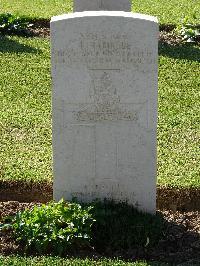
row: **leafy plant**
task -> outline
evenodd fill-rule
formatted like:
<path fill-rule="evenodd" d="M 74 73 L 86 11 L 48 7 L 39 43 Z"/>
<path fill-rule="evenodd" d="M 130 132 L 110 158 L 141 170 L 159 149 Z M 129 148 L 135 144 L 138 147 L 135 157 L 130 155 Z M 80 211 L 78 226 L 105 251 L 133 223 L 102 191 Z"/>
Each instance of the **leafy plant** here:
<path fill-rule="evenodd" d="M 102 202 L 98 201 L 90 204 L 67 203 L 62 200 L 57 203 L 44 204 L 41 206 L 36 206 L 31 210 L 27 210 L 18 213 L 10 224 L 4 224 L 4 228 L 11 227 L 17 240 L 20 243 L 25 246 L 26 250 L 35 250 L 41 254 L 48 253 L 52 253 L 55 255 L 63 255 L 73 247 L 82 247 L 93 246 L 102 253 L 108 250 L 112 252 L 124 250 L 143 248 L 148 248 L 156 245 L 163 235 L 165 228 L 164 219 L 159 215 L 153 215 L 140 212 L 135 208 L 124 203 L 116 203 L 108 201 Z M 7 217 L 5 221 L 9 221 Z"/>
<path fill-rule="evenodd" d="M 62 255 L 68 249 L 73 246 L 83 246 L 88 245 L 89 241 L 91 237 L 91 227 L 94 221 L 90 212 L 92 207 L 83 207 L 77 203 L 67 203 L 62 200 L 57 203 L 52 202 L 48 204 L 40 206 L 36 206 L 31 210 L 26 210 L 22 212 L 18 212 L 10 226 L 13 230 L 17 241 L 25 245 L 26 250 L 35 250 L 40 253 L 45 253 L 49 252 L 55 254 Z"/>
<path fill-rule="evenodd" d="M 195 25 L 191 23 L 190 22 L 188 17 L 184 17 L 181 23 L 180 23 L 176 29 L 176 30 L 182 37 L 183 41 L 188 42 L 196 42 L 199 38 L 200 40 L 200 26 L 196 25 Z M 195 19 L 196 19 L 196 15 L 193 15 Z"/>
<path fill-rule="evenodd" d="M 5 13 L 7 14 L 0 14 L 0 31 L 3 32 L 9 32 L 14 33 L 23 31 L 27 29 L 27 28 L 30 24 L 27 19 L 22 17 L 22 18 L 19 17 L 9 13 Z"/>

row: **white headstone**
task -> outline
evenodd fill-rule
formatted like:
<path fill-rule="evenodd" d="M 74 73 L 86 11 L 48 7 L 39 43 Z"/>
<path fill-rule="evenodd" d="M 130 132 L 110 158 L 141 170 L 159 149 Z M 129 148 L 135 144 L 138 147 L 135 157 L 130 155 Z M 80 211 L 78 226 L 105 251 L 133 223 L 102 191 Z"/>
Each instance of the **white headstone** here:
<path fill-rule="evenodd" d="M 118 11 L 131 11 L 131 1 L 129 0 L 74 0 L 74 12 L 89 11 L 99 10 Z"/>
<path fill-rule="evenodd" d="M 103 11 L 95 12 L 89 11 L 87 12 L 77 13 L 53 17 L 51 23 L 52 70 L 53 84 L 53 142 L 54 164 L 54 197 L 56 201 L 63 197 L 69 201 L 74 197 L 81 201 L 91 201 L 95 199 L 112 199 L 116 201 L 124 201 L 135 206 L 144 211 L 154 213 L 156 208 L 156 138 L 157 116 L 157 64 L 158 24 L 156 18 L 139 14 L 118 11 L 114 12 Z"/>

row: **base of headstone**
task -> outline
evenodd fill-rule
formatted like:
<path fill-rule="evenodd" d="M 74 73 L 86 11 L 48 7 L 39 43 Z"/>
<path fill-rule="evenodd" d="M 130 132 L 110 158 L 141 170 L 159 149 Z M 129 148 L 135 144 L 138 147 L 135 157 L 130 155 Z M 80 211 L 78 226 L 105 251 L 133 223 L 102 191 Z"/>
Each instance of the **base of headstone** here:
<path fill-rule="evenodd" d="M 74 0 L 74 12 L 91 11 L 95 10 L 96 11 L 104 10 L 111 11 L 124 11 L 128 12 L 131 11 L 131 1 L 129 0 Z"/>

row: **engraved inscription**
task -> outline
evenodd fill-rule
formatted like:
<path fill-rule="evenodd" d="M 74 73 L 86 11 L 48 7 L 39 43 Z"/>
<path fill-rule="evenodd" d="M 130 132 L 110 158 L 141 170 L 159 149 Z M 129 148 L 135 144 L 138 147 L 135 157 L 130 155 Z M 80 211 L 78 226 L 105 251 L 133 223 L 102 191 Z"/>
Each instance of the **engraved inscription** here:
<path fill-rule="evenodd" d="M 103 64 L 106 64 L 108 68 L 118 65 L 149 64 L 155 63 L 153 55 L 153 51 L 148 48 L 136 47 L 132 44 L 126 35 L 120 35 L 106 36 L 95 34 L 86 34 L 85 36 L 81 36 L 76 40 L 71 41 L 66 47 L 61 50 L 54 50 L 53 53 L 54 59 L 56 64 L 64 64 L 70 66 L 76 64 L 81 64 L 85 65 L 89 68 L 97 68 Z"/>
<path fill-rule="evenodd" d="M 135 112 L 126 109 L 121 105 L 120 101 L 120 97 L 117 93 L 117 89 L 113 86 L 112 81 L 110 75 L 107 71 L 100 70 L 96 74 L 94 69 L 91 74 L 93 91 L 90 96 L 93 100 L 94 103 L 87 106 L 80 110 L 76 114 L 76 120 L 81 121 L 101 121 L 108 120 L 106 121 L 126 120 L 131 121 L 136 120 L 136 116 Z"/>

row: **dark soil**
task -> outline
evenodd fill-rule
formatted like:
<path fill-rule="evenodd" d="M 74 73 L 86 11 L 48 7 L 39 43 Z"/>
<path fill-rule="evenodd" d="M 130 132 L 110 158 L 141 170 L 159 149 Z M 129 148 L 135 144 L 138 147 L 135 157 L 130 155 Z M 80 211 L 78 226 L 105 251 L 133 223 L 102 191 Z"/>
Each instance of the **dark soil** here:
<path fill-rule="evenodd" d="M 50 21 L 46 19 L 35 19 L 31 21 L 30 20 L 30 25 L 27 29 L 19 31 L 20 32 L 10 32 L 8 33 L 4 32 L 4 34 L 12 35 L 13 34 L 21 35 L 27 37 L 38 37 L 49 38 L 50 36 Z M 175 46 L 176 45 L 182 45 L 184 42 L 181 37 L 174 33 L 175 25 L 167 24 L 163 24 L 159 26 L 160 33 L 159 35 L 159 39 L 161 43 L 165 43 L 169 45 Z M 200 39 L 199 37 L 196 41 L 197 44 L 200 44 Z"/>
<path fill-rule="evenodd" d="M 50 35 L 50 21 L 48 20 L 35 20 L 31 22 L 32 26 L 28 29 L 28 35 L 36 36 L 37 37 L 49 37 Z"/>
<path fill-rule="evenodd" d="M 170 45 L 176 45 L 184 43 L 181 37 L 174 33 L 174 29 L 177 27 L 174 25 L 168 24 L 170 25 L 164 25 L 164 24 L 159 26 L 160 31 L 160 35 L 159 38 L 160 42 L 169 44 Z M 27 34 L 30 35 L 40 37 L 49 37 L 50 35 L 50 21 L 48 20 L 43 20 L 39 19 L 41 20 L 36 20 L 32 21 L 32 26 L 28 29 Z M 197 41 L 200 42 L 200 40 Z"/>
<path fill-rule="evenodd" d="M 51 181 L 50 183 L 45 182 L 41 183 L 17 181 L 0 181 L 0 201 L 8 201 L 31 202 L 41 202 L 45 203 L 53 199 L 53 189 Z M 175 188 L 163 187 L 157 186 L 157 209 L 166 209 L 176 211 L 200 211 L 200 189 L 196 188 Z"/>
<path fill-rule="evenodd" d="M 87 256 L 96 258 L 104 256 L 113 258 L 114 257 L 119 257 L 126 260 L 146 259 L 152 261 L 157 261 L 173 263 L 175 265 L 187 262 L 187 265 L 200 265 L 200 212 L 181 212 L 163 211 L 159 210 L 158 212 L 164 217 L 165 223 L 167 230 L 155 248 L 142 248 L 126 250 L 120 250 L 112 254 L 106 246 L 104 251 L 100 253 L 100 252 L 94 248 L 89 248 L 85 250 L 76 251 L 71 255 L 81 257 Z M 14 239 L 11 231 L 9 230 L 0 233 L 0 254 L 6 255 L 15 254 L 24 254 L 23 246 L 18 245 Z M 7 216 L 13 216 L 17 212 L 27 208 L 31 209 L 36 203 L 20 203 L 16 201 L 9 201 L 7 202 L 0 202 L 0 221 Z"/>
<path fill-rule="evenodd" d="M 44 182 L 38 183 L 34 182 L 14 181 L 2 181 L 1 179 L 0 184 L 0 201 L 9 201 L 30 202 L 41 202 L 45 203 L 53 199 L 53 190 L 52 183 Z"/>
<path fill-rule="evenodd" d="M 176 45 L 182 44 L 183 42 L 182 38 L 183 37 L 179 36 L 172 31 L 170 32 L 166 31 L 162 30 L 164 31 L 160 31 L 159 40 L 161 43 L 165 43 L 169 45 L 175 46 Z"/>
<path fill-rule="evenodd" d="M 200 211 L 200 189 L 198 188 L 179 188 L 158 186 L 157 189 L 157 208 L 162 210 L 166 209 L 174 211 Z"/>
<path fill-rule="evenodd" d="M 170 45 L 175 45 L 182 44 L 183 42 L 182 38 L 173 32 L 173 31 L 175 28 L 175 26 L 173 25 L 161 25 L 160 28 L 160 34 L 159 39 L 161 43 L 166 43 Z M 34 21 L 33 21 L 32 25 L 27 32 L 28 36 L 29 35 L 40 37 L 49 37 L 50 35 L 50 22 L 47 20 L 36 20 Z M 200 40 L 197 41 L 200 42 Z"/>

